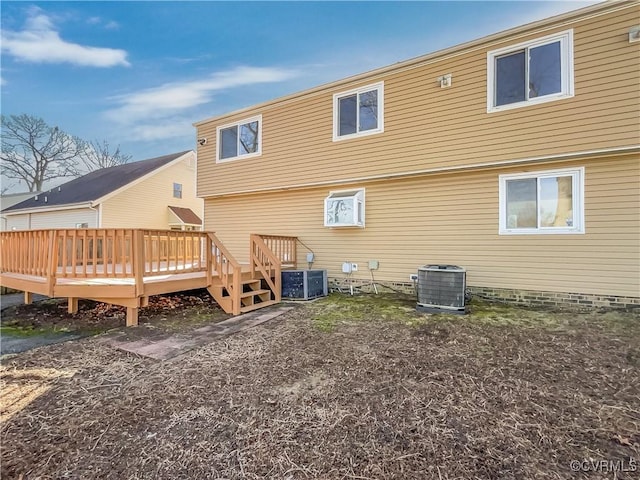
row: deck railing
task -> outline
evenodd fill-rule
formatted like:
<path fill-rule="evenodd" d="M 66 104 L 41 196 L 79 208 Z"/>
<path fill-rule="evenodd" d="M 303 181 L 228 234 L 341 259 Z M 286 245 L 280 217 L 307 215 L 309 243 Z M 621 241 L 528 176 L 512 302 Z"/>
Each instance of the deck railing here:
<path fill-rule="evenodd" d="M 58 229 L 9 232 L 0 232 L 0 255 L 2 272 L 23 274 L 44 277 L 51 275 L 63 278 L 129 278 L 141 275 L 152 276 L 170 273 L 185 273 L 207 271 L 206 248 L 208 238 L 206 232 L 126 229 Z"/>
<path fill-rule="evenodd" d="M 297 268 L 297 237 L 259 234 L 253 234 L 262 240 L 266 248 L 272 252 L 278 259 L 282 265 L 286 265 L 293 266 L 293 268 Z"/>
<path fill-rule="evenodd" d="M 50 258 L 53 253 L 53 248 L 51 231 L 47 230 L 34 230 L 35 231 L 0 232 L 0 269 L 4 272 L 8 272 L 26 275 L 45 277 L 50 269 Z"/>
<path fill-rule="evenodd" d="M 210 262 L 212 266 L 208 273 L 211 274 L 211 270 L 217 274 L 223 288 L 226 289 L 231 301 L 231 309 L 233 314 L 236 315 L 240 314 L 242 287 L 242 267 L 235 259 L 213 232 L 207 232 L 209 240 L 209 246 L 206 251 L 211 252 Z"/>
<path fill-rule="evenodd" d="M 55 257 L 56 275 L 63 278 L 124 278 L 134 276 L 134 267 L 132 261 L 135 254 L 133 244 L 134 230 L 130 229 L 64 229 L 62 230 L 53 230 L 55 246 L 54 253 Z"/>
<path fill-rule="evenodd" d="M 256 277 L 256 272 L 259 271 L 266 283 L 273 293 L 275 301 L 278 302 L 281 300 L 281 274 L 282 262 L 276 253 L 269 248 L 262 235 L 252 234 L 250 237 L 250 265 L 252 277 Z"/>
<path fill-rule="evenodd" d="M 176 273 L 183 273 L 207 271 L 205 252 L 206 252 L 207 236 L 206 232 L 192 231 L 169 231 L 143 230 L 143 237 L 145 265 L 144 275 L 149 276 L 165 274 L 169 271 Z"/>
<path fill-rule="evenodd" d="M 94 279 L 115 279 L 108 285 L 136 285 L 133 291 L 121 288 L 122 298 L 114 296 L 131 311 L 131 324 L 128 311 L 128 325 L 137 323 L 137 303 L 131 303 L 126 299 L 144 297 L 150 292 L 145 285 L 145 277 L 171 276 L 176 274 L 202 272 L 206 273 L 206 284 L 229 313 L 240 314 L 244 300 L 246 309 L 256 305 L 247 301 L 253 291 L 259 296 L 265 294 L 263 288 L 269 288 L 273 293 L 271 300 L 281 301 L 281 266 L 296 266 L 296 237 L 252 234 L 250 238 L 250 279 L 243 278 L 242 267 L 213 232 L 130 229 L 89 229 L 61 229 L 0 232 L 0 274 L 19 274 L 39 278 L 15 280 L 14 285 L 26 285 L 18 282 L 33 281 L 46 288 L 38 288 L 37 292 L 53 296 L 57 290 L 68 292 L 80 292 L 80 284 L 89 286 L 92 296 L 96 292 Z M 73 299 L 74 294 L 69 294 L 71 311 L 77 308 L 77 298 Z M 194 277 L 188 276 L 179 280 L 191 281 Z M 74 279 L 88 279 L 79 283 Z M 263 285 L 256 285 L 256 280 L 260 280 Z M 244 287 L 252 290 L 243 292 Z"/>

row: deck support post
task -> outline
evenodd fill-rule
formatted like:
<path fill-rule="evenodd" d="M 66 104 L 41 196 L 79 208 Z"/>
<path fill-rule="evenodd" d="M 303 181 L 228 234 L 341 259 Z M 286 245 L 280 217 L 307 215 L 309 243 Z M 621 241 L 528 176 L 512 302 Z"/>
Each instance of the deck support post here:
<path fill-rule="evenodd" d="M 68 313 L 73 314 L 77 313 L 78 309 L 78 298 L 76 297 L 68 297 Z"/>
<path fill-rule="evenodd" d="M 133 257 L 132 266 L 136 289 L 136 296 L 141 298 L 144 294 L 144 275 L 146 262 L 145 255 L 145 249 L 144 230 L 136 230 L 133 234 Z"/>
<path fill-rule="evenodd" d="M 205 239 L 205 262 L 207 270 L 206 269 L 207 279 L 207 288 L 211 287 L 212 283 L 213 271 L 213 261 L 214 257 L 213 252 L 213 243 L 211 237 L 207 236 Z"/>
<path fill-rule="evenodd" d="M 51 229 L 48 233 L 48 262 L 46 271 L 47 285 L 47 294 L 50 298 L 54 296 L 54 289 L 56 282 L 57 264 L 56 231 Z"/>
<path fill-rule="evenodd" d="M 33 300 L 33 296 L 32 292 L 29 292 L 25 291 L 24 294 L 24 303 L 27 305 L 31 304 Z"/>
<path fill-rule="evenodd" d="M 126 322 L 126 326 L 129 327 L 138 326 L 138 307 L 127 307 Z"/>
<path fill-rule="evenodd" d="M 238 264 L 238 266 L 233 267 L 233 277 L 232 303 L 232 307 L 233 315 L 239 315 L 241 312 L 241 304 L 242 282 L 242 277 L 241 268 Z"/>

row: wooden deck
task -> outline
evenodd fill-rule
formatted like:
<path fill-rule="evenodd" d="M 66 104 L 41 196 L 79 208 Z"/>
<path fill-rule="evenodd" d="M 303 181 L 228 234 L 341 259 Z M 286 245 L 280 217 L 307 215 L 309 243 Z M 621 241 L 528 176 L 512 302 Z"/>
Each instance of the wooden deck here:
<path fill-rule="evenodd" d="M 147 305 L 149 296 L 206 287 L 225 311 L 235 315 L 279 302 L 281 298 L 281 268 L 296 268 L 296 238 L 256 234 L 249 236 L 250 264 L 240 265 L 213 232 L 128 229 L 59 229 L 55 230 L 37 230 L 0 233 L 0 285 L 25 292 L 25 302 L 30 303 L 32 293 L 69 298 L 69 313 L 77 311 L 79 297 L 127 307 L 127 325 L 137 325 L 138 309 Z"/>

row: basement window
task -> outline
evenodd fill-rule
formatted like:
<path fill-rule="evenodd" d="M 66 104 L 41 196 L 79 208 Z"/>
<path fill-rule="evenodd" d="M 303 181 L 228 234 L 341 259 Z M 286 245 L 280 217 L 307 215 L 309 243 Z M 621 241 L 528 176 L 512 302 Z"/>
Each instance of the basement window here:
<path fill-rule="evenodd" d="M 325 199 L 324 210 L 324 215 L 325 219 L 324 226 L 329 227 L 364 227 L 365 224 L 364 219 L 365 212 L 364 207 L 364 189 L 355 190 L 335 191 L 330 193 Z"/>
<path fill-rule="evenodd" d="M 261 132 L 262 120 L 260 115 L 232 124 L 225 125 L 217 128 L 217 162 L 221 162 L 261 155 Z"/>
<path fill-rule="evenodd" d="M 499 176 L 499 190 L 500 206 L 499 219 L 500 225 L 499 234 L 584 234 L 584 168 L 532 172 Z"/>

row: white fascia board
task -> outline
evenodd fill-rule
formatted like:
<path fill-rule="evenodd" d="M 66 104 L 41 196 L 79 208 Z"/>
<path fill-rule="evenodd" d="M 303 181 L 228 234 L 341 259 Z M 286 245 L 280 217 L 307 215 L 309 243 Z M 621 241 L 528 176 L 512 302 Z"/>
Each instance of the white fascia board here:
<path fill-rule="evenodd" d="M 7 216 L 24 214 L 41 213 L 52 212 L 56 211 L 77 209 L 86 208 L 92 208 L 92 202 L 82 202 L 84 203 L 70 204 L 59 205 L 53 206 L 32 208 L 16 210 L 7 212 L 3 212 L 2 215 Z"/>

